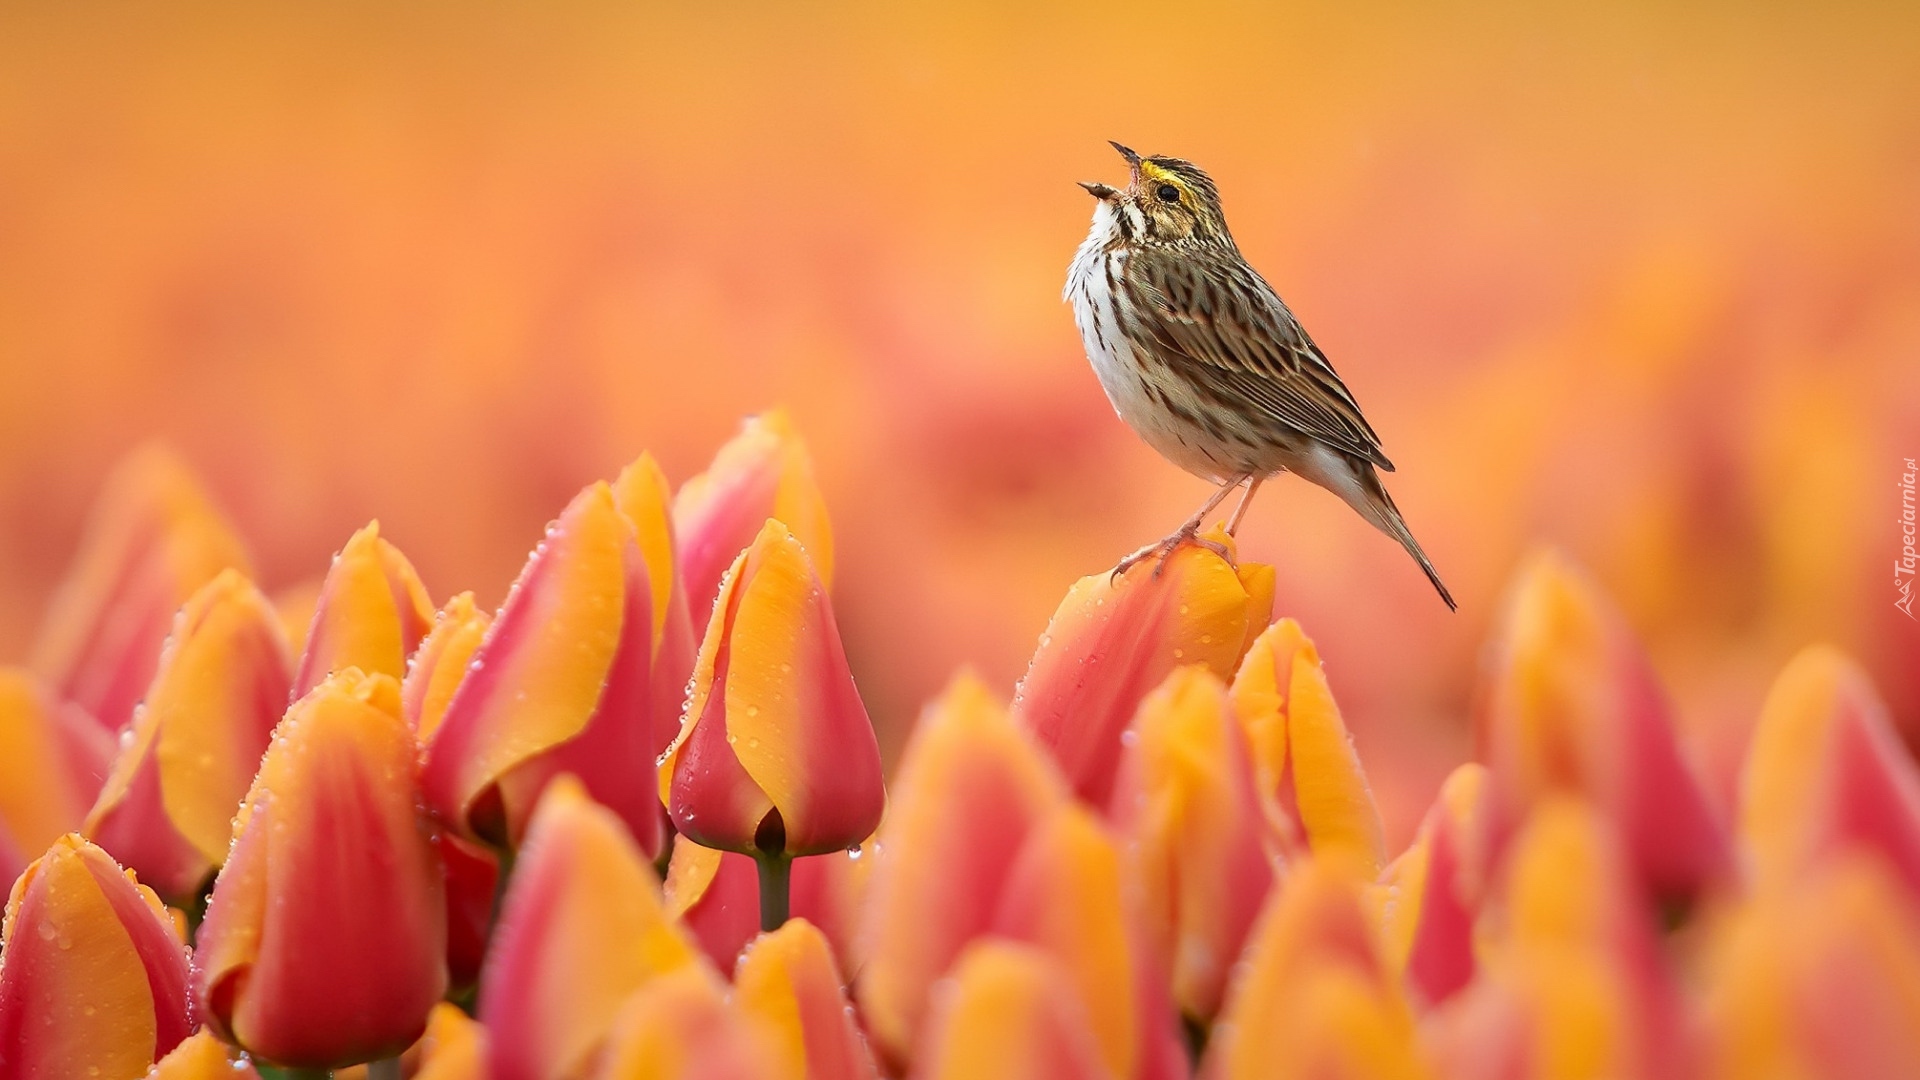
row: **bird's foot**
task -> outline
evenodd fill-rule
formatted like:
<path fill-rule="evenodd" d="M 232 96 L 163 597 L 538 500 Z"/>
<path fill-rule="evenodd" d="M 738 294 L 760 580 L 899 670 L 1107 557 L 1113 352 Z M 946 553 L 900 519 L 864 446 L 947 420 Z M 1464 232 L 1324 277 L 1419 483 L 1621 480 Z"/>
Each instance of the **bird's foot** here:
<path fill-rule="evenodd" d="M 1112 571 L 1109 581 L 1115 581 L 1134 566 L 1151 558 L 1159 558 L 1151 577 L 1158 579 L 1173 554 L 1181 547 L 1190 544 L 1205 548 L 1217 554 L 1231 566 L 1235 565 L 1234 555 L 1230 547 L 1222 542 L 1199 536 L 1199 524 L 1193 521 L 1162 540 L 1146 546 L 1123 558 Z"/>

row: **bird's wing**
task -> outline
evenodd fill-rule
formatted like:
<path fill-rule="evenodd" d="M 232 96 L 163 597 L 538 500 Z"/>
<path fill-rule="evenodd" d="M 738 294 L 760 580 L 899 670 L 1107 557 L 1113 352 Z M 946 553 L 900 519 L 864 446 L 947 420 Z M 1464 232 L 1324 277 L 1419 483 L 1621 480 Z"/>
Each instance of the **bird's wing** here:
<path fill-rule="evenodd" d="M 1182 364 L 1182 372 L 1228 407 L 1249 409 L 1390 472 L 1394 469 L 1353 398 L 1329 362 L 1270 286 L 1237 257 L 1188 249 L 1169 251 L 1144 249 L 1131 254 L 1124 277 L 1138 320 L 1171 363 Z"/>

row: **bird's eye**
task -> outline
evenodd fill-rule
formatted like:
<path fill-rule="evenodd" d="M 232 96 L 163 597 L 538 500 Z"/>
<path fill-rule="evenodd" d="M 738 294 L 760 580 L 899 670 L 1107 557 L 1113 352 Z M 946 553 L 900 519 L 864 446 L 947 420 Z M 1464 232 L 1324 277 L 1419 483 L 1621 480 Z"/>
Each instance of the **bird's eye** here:
<path fill-rule="evenodd" d="M 1163 184 L 1158 187 L 1156 194 L 1161 201 L 1168 203 L 1178 203 L 1180 199 L 1180 192 L 1176 187 L 1170 184 Z"/>

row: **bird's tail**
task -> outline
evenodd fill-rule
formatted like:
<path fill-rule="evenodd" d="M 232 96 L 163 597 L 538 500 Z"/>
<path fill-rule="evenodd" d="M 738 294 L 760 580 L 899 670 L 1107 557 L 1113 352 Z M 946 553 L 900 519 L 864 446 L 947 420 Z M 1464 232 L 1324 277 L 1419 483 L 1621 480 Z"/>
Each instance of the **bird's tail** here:
<path fill-rule="evenodd" d="M 1414 537 L 1372 466 L 1363 463 L 1357 468 L 1366 497 L 1366 505 L 1357 508 L 1376 527 L 1399 542 L 1417 562 L 1450 610 L 1457 610 L 1457 605 L 1432 563 Z"/>

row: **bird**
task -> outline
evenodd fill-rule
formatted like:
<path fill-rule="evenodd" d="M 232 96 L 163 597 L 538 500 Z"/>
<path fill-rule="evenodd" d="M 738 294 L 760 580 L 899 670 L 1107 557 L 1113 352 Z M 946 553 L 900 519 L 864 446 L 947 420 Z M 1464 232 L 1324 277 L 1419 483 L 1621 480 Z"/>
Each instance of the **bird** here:
<path fill-rule="evenodd" d="M 1090 232 L 1073 257 L 1064 290 L 1091 365 L 1120 419 L 1171 463 L 1218 486 L 1200 509 L 1171 535 L 1124 558 L 1113 572 L 1117 577 L 1139 561 L 1159 555 L 1156 576 L 1176 548 L 1197 543 L 1227 554 L 1224 546 L 1198 535 L 1204 519 L 1237 488 L 1247 486 L 1225 529 L 1233 536 L 1262 483 L 1288 471 L 1334 493 L 1412 555 L 1450 610 L 1458 607 L 1378 477 L 1395 469 L 1352 394 L 1280 296 L 1244 259 L 1227 227 L 1217 186 L 1208 174 L 1190 161 L 1167 156 L 1143 156 L 1113 141 L 1132 172 L 1126 187 L 1081 181 L 1096 201 Z"/>

